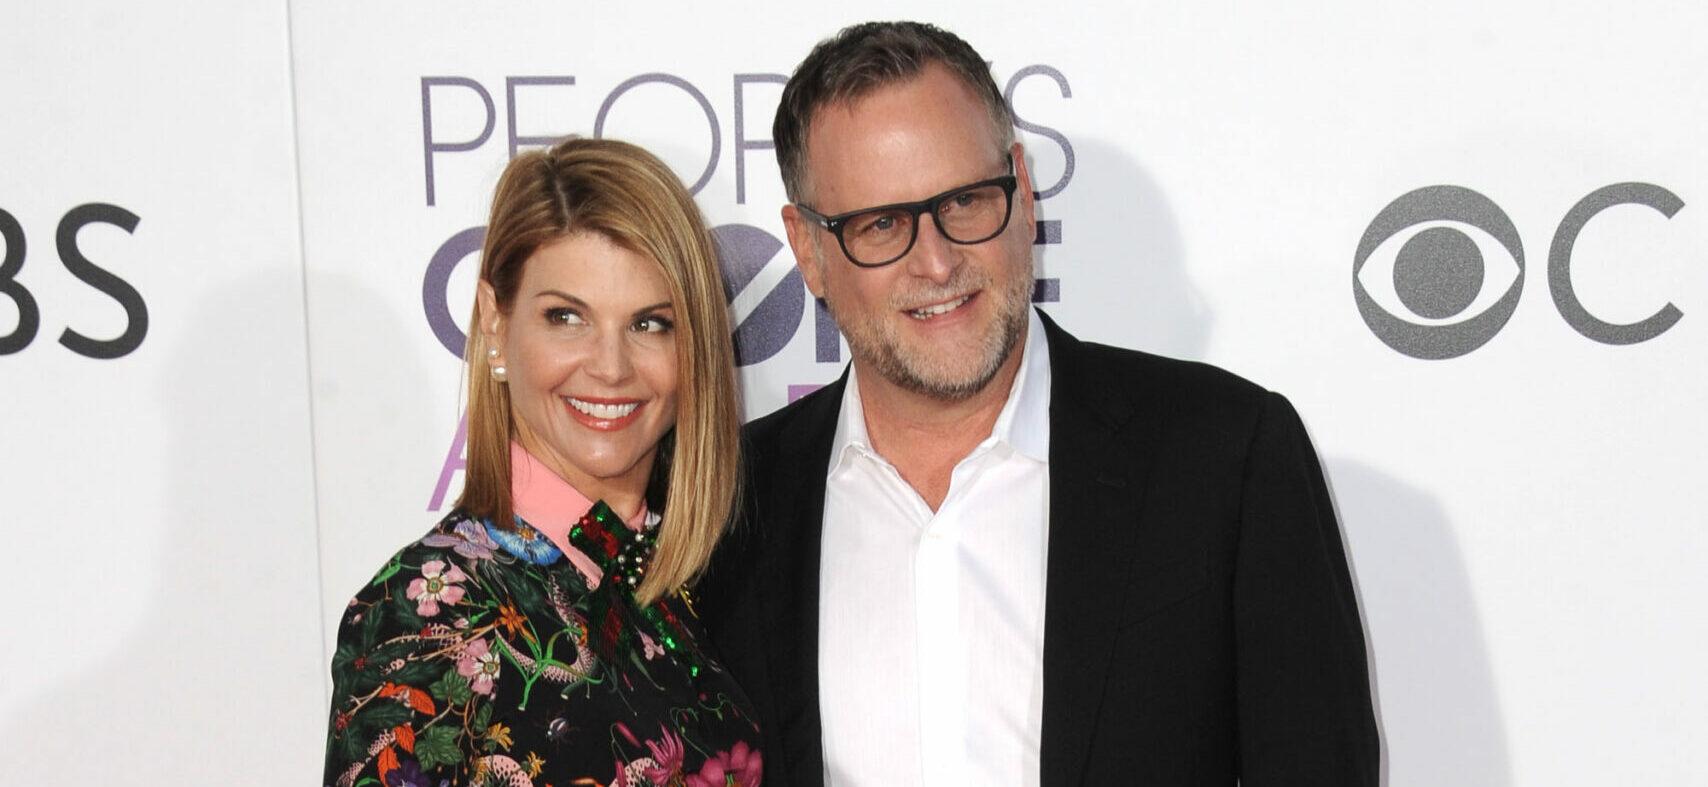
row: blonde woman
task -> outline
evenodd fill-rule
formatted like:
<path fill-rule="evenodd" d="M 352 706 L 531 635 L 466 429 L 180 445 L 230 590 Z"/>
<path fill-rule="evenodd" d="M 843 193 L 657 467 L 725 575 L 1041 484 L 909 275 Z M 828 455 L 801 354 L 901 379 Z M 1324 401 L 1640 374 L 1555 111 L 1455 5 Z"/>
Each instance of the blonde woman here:
<path fill-rule="evenodd" d="M 665 165 L 639 147 L 610 140 L 572 139 L 513 159 L 500 179 L 492 205 L 467 349 L 469 419 L 467 481 L 455 509 L 426 536 L 401 550 L 351 602 L 344 615 L 332 667 L 334 683 L 325 782 L 338 786 L 437 787 L 443 784 L 756 785 L 762 772 L 757 730 L 746 698 L 704 648 L 687 585 L 702 571 L 730 515 L 736 494 L 739 420 L 724 294 L 709 234 L 690 196 Z"/>

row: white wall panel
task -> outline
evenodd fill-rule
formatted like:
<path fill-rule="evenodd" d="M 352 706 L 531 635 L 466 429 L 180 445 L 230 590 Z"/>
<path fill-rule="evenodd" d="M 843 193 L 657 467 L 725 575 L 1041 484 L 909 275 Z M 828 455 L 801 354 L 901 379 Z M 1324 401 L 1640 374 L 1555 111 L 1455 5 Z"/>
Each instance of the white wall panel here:
<path fill-rule="evenodd" d="M 0 27 L 0 92 L 6 105 L 0 131 L 0 210 L 17 220 L 24 244 L 6 238 L 7 261 L 22 251 L 22 265 L 0 301 L 0 333 L 14 338 L 0 362 L 1 527 L 10 546 L 5 574 L 6 643 L 0 664 L 0 728 L 6 785 L 307 783 L 318 777 L 324 708 L 320 631 L 314 610 L 319 591 L 286 10 L 279 4 L 176 3 L 170 6 L 69 2 L 12 6 Z M 76 232 L 74 249 L 57 241 L 68 217 L 97 219 Z M 67 346 L 61 338 L 69 329 L 100 344 Z M 23 311 L 39 313 L 36 331 L 18 329 Z M 108 279 L 74 261 L 79 256 L 117 279 Z"/>

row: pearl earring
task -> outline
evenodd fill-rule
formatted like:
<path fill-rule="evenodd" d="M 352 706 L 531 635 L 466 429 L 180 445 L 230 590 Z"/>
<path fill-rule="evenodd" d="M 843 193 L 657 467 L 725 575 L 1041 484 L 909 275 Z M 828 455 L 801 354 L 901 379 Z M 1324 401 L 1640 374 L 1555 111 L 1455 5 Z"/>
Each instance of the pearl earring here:
<path fill-rule="evenodd" d="M 506 382 L 507 370 L 505 366 L 500 364 L 495 364 L 491 366 L 491 374 L 494 380 L 501 382 Z M 489 348 L 487 352 L 490 361 L 495 362 L 498 360 L 499 351 L 495 348 Z"/>

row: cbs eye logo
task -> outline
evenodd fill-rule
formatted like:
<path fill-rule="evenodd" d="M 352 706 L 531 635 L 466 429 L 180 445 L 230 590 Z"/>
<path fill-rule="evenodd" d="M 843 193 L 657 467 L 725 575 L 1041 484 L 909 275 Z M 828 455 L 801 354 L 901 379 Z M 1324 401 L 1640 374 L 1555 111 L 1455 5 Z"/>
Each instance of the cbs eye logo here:
<path fill-rule="evenodd" d="M 1486 344 L 1503 328 L 1516 310 L 1525 280 L 1526 259 L 1516 226 L 1503 210 L 1490 199 L 1471 189 L 1448 184 L 1417 189 L 1394 200 L 1376 215 L 1358 244 L 1353 267 L 1354 302 L 1373 334 L 1392 349 L 1415 358 L 1435 360 L 1463 356 Z M 1547 260 L 1550 290 L 1557 310 L 1570 326 L 1586 337 L 1605 344 L 1624 345 L 1647 341 L 1670 329 L 1683 315 L 1671 302 L 1645 319 L 1632 323 L 1613 323 L 1592 315 L 1579 299 L 1571 279 L 1572 250 L 1586 223 L 1611 206 L 1633 204 L 1648 206 L 1670 219 L 1685 203 L 1663 187 L 1641 183 L 1622 183 L 1604 187 L 1588 194 L 1568 211 L 1556 230 Z M 1390 260 L 1393 300 L 1411 315 L 1403 318 L 1378 302 L 1367 287 L 1380 284 L 1382 270 Z M 1505 267 L 1490 271 L 1489 260 L 1510 260 Z"/>

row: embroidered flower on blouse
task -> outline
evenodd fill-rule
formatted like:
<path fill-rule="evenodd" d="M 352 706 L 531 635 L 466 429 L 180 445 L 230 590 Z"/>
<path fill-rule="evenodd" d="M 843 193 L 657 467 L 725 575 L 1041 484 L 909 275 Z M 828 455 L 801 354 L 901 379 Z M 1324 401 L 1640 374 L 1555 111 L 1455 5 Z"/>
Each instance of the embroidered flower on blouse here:
<path fill-rule="evenodd" d="M 494 683 L 500 671 L 501 664 L 498 654 L 491 652 L 488 643 L 485 639 L 478 639 L 465 646 L 458 657 L 456 668 L 459 674 L 469 680 L 471 691 L 490 696 L 494 694 Z"/>
<path fill-rule="evenodd" d="M 512 602 L 506 601 L 500 605 L 498 624 L 511 636 L 520 636 L 531 642 L 537 641 L 528 624 L 527 618 L 519 613 Z"/>
<path fill-rule="evenodd" d="M 424 538 L 421 543 L 427 546 L 439 548 L 451 547 L 457 554 L 475 560 L 492 559 L 498 545 L 487 533 L 482 525 L 470 519 L 463 519 L 456 524 L 451 533 L 435 533 Z"/>
<path fill-rule="evenodd" d="M 493 723 L 486 729 L 485 736 L 490 744 L 507 750 L 514 745 L 510 727 L 501 723 Z"/>
<path fill-rule="evenodd" d="M 424 774 L 420 766 L 415 760 L 406 759 L 401 761 L 397 769 L 386 772 L 384 776 L 384 784 L 388 787 L 432 787 L 428 776 Z"/>
<path fill-rule="evenodd" d="M 528 562 L 542 566 L 551 565 L 564 556 L 561 550 L 536 530 L 518 520 L 518 528 L 513 531 L 501 529 L 489 523 L 485 523 L 485 532 L 507 553 Z"/>
<path fill-rule="evenodd" d="M 406 597 L 417 602 L 417 614 L 427 618 L 438 614 L 440 601 L 451 606 L 457 603 L 464 597 L 465 590 L 458 585 L 469 577 L 454 565 L 447 566 L 444 561 L 432 560 L 424 563 L 421 568 L 422 576 L 411 581 L 406 589 Z"/>
<path fill-rule="evenodd" d="M 660 724 L 661 738 L 657 741 L 648 740 L 645 744 L 651 753 L 654 766 L 643 774 L 651 784 L 668 784 L 679 774 L 684 762 L 685 747 L 681 739 L 667 727 Z"/>
<path fill-rule="evenodd" d="M 686 783 L 689 787 L 727 787 L 732 784 L 741 787 L 756 787 L 760 782 L 762 770 L 761 755 L 759 751 L 751 748 L 743 741 L 738 741 L 727 751 L 721 751 L 706 760 L 699 773 L 687 776 Z"/>

